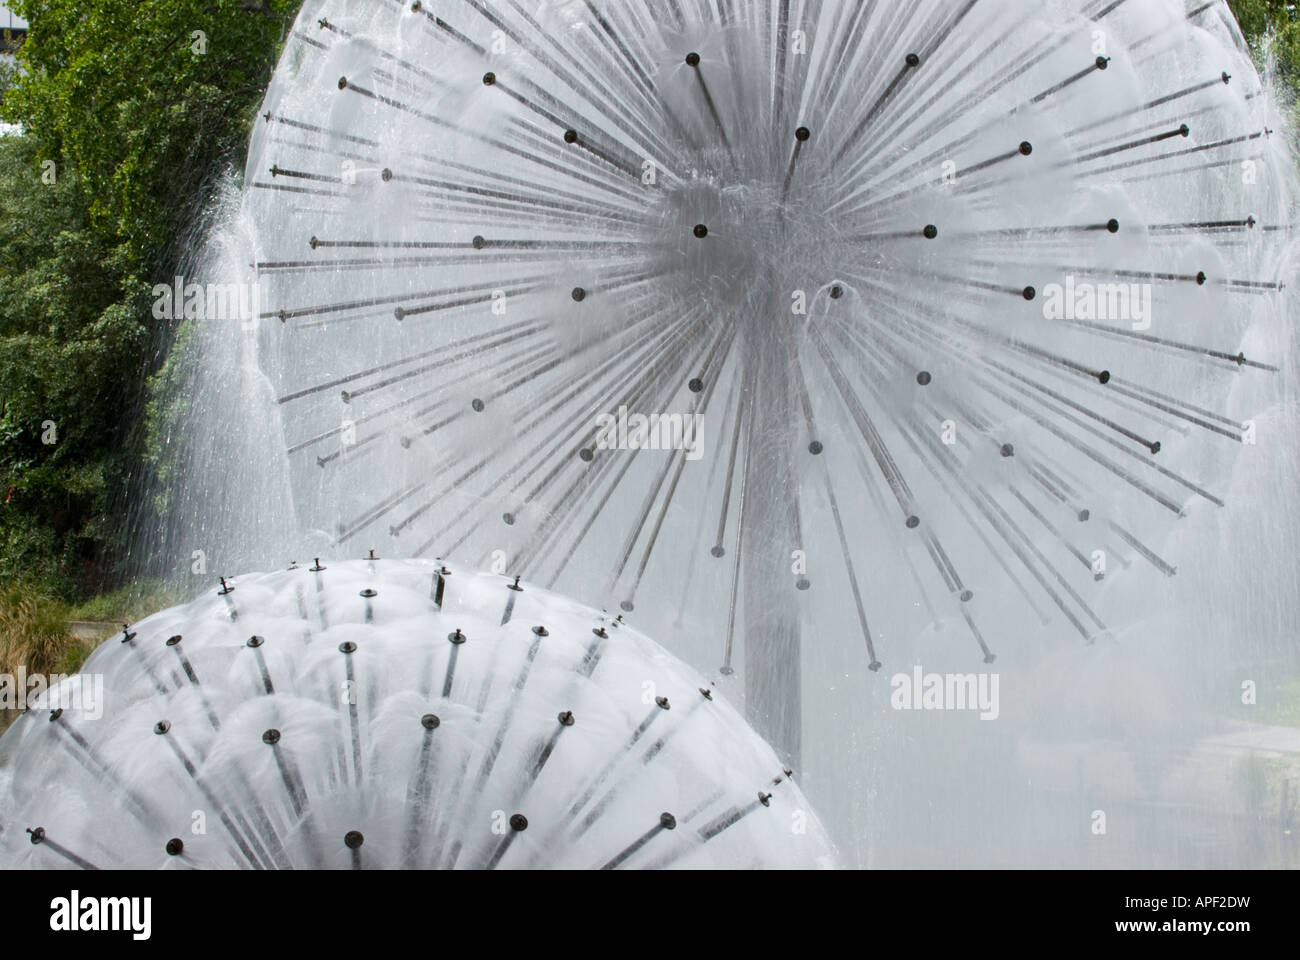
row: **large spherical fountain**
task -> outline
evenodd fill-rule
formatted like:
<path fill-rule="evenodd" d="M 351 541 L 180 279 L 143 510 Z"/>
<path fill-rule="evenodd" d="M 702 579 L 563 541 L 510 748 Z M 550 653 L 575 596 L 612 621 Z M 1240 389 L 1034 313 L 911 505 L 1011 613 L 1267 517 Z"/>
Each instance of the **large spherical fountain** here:
<path fill-rule="evenodd" d="M 788 770 L 711 685 L 625 623 L 527 584 L 431 562 L 376 560 L 304 565 L 280 573 L 229 580 L 208 596 L 130 626 L 92 655 L 84 674 L 102 675 L 107 698 L 92 708 L 32 709 L 2 741 L 13 762 L 10 792 L 0 794 L 0 865 L 7 867 L 614 868 L 831 865 L 834 851 Z"/>
<path fill-rule="evenodd" d="M 1112 637 L 1186 560 L 1167 549 L 1180 519 L 1227 503 L 1233 463 L 1276 387 L 1292 175 L 1288 152 L 1239 34 L 1223 4 L 1016 0 L 976 3 L 677 2 L 444 4 L 310 0 L 293 31 L 251 148 L 244 202 L 213 268 L 259 285 L 258 329 L 209 328 L 192 498 L 178 513 L 204 518 L 182 531 L 238 570 L 285 532 L 318 537 L 322 551 L 378 541 L 387 555 L 448 556 L 530 578 L 598 605 L 630 610 L 694 662 L 742 673 L 748 713 L 790 758 L 798 756 L 808 638 L 853 638 L 855 672 L 908 667 L 905 641 L 943 624 L 942 659 L 956 670 Z M 243 458 L 258 507 L 218 482 L 210 456 Z"/>

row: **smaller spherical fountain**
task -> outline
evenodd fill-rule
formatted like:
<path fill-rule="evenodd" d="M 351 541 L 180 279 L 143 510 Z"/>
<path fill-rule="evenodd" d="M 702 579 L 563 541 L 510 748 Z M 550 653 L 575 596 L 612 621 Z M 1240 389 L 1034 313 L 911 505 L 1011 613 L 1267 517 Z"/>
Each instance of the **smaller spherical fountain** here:
<path fill-rule="evenodd" d="M 81 676 L 103 679 L 103 698 L 44 699 L 1 739 L 0 866 L 33 868 L 617 868 L 804 867 L 832 865 L 834 849 L 789 771 L 712 686 L 627 624 L 529 584 L 428 561 L 392 561 L 368 560 L 297 565 L 284 572 L 221 581 L 220 590 L 126 628 L 91 655 Z"/>

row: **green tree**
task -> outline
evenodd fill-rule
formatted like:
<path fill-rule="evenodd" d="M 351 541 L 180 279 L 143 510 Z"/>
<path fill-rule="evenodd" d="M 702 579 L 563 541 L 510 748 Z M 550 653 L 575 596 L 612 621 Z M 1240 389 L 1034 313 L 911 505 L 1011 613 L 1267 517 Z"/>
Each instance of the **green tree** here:
<path fill-rule="evenodd" d="M 1297 4 L 1288 0 L 1229 0 L 1229 4 L 1255 54 L 1257 62 L 1262 63 L 1271 56 L 1275 60 L 1279 76 L 1293 94 L 1300 93 L 1300 15 L 1297 11 Z"/>
<path fill-rule="evenodd" d="M 242 163 L 249 132 L 297 0 L 18 0 L 9 4 L 31 24 L 18 58 L 20 73 L 0 101 L 0 119 L 22 125 L 23 135 L 0 138 L 0 581 L 38 577 L 67 594 L 111 582 L 127 569 L 128 524 L 145 463 L 144 411 L 148 378 L 161 367 L 174 332 L 151 317 L 151 288 L 172 278 L 223 170 Z"/>
<path fill-rule="evenodd" d="M 146 290 L 122 269 L 121 251 L 91 227 L 73 177 L 42 184 L 42 176 L 57 176 L 57 168 L 41 168 L 34 138 L 9 136 L 0 141 L 0 451 L 2 493 L 0 509 L 0 577 L 8 579 L 22 573 L 50 579 L 94 561 L 93 544 L 111 539 L 108 518 L 112 487 L 122 483 L 125 466 L 118 454 L 127 440 L 120 413 L 130 401 L 130 381 L 148 347 Z"/>

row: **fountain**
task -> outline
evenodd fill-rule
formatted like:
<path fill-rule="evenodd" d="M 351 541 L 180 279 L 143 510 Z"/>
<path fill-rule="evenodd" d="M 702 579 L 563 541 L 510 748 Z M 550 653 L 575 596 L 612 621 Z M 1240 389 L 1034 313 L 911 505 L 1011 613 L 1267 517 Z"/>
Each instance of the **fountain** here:
<path fill-rule="evenodd" d="M 250 569 L 292 550 L 347 557 L 374 543 L 382 556 L 438 558 L 621 614 L 708 675 L 806 784 L 853 864 L 904 862 L 932 804 L 940 827 L 912 861 L 958 863 L 965 844 L 983 861 L 1054 862 L 1056 854 L 1008 848 L 1012 816 L 1041 815 L 1046 847 L 1069 863 L 1088 862 L 1074 830 L 1111 797 L 1119 776 L 1067 814 L 1006 786 L 1038 775 L 1042 744 L 1092 738 L 1124 689 L 1155 688 L 1133 732 L 1144 777 L 1165 762 L 1146 750 L 1204 732 L 1235 580 L 1221 551 L 1243 548 L 1233 496 L 1291 455 L 1289 285 L 1294 269 L 1294 170 L 1288 136 L 1225 5 L 1103 0 L 824 3 L 819 0 L 581 2 L 308 0 L 288 41 L 251 145 L 244 188 L 209 256 L 209 280 L 255 288 L 259 307 L 241 323 L 199 324 L 184 478 L 171 492 L 174 523 L 160 542 L 183 570 L 196 549 L 223 572 Z M 899 689 L 934 674 L 952 690 L 1001 690 L 994 724 L 941 697 L 934 711 L 898 709 Z M 336 709 L 307 735 L 316 776 L 346 783 L 346 719 Z M 439 622 L 413 640 L 390 637 L 395 665 L 416 674 Z M 404 790 L 419 730 L 402 728 L 389 789 Z M 334 643 L 303 644 L 301 669 L 343 663 Z M 592 864 L 645 819 L 614 817 L 609 844 L 581 850 Z M 255 655 L 239 651 L 247 696 L 256 694 Z M 824 857 L 774 841 L 771 857 Z M 559 848 L 527 847 L 535 865 Z M 1275 529 L 1270 552 L 1297 534 Z"/>
<path fill-rule="evenodd" d="M 379 560 L 300 565 L 279 573 L 225 580 L 207 596 L 129 627 L 99 648 L 85 667 L 112 692 L 100 710 L 49 709 L 51 693 L 15 725 L 14 787 L 0 839 L 0 861 L 12 867 L 225 868 L 553 868 L 815 866 L 834 863 L 834 850 L 791 775 L 708 683 L 626 624 L 532 586 L 431 561 Z"/>

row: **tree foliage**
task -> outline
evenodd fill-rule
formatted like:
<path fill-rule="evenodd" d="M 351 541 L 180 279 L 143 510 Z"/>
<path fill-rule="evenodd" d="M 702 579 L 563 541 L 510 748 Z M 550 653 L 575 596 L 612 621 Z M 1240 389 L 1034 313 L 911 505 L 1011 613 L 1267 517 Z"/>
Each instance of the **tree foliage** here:
<path fill-rule="evenodd" d="M 1300 92 L 1300 12 L 1293 0 L 1229 0 L 1229 4 L 1253 50 L 1257 61 L 1261 66 L 1272 60 L 1276 66 L 1278 78 L 1292 96 Z"/>
<path fill-rule="evenodd" d="M 109 582 L 124 566 L 129 517 L 145 462 L 143 419 L 146 383 L 168 353 L 172 334 L 151 317 L 149 292 L 155 283 L 169 282 L 222 170 L 242 161 L 252 120 L 298 0 L 11 0 L 9 5 L 31 25 L 18 57 L 19 73 L 2 97 L 0 119 L 22 125 L 23 135 L 0 138 L 0 581 L 36 577 L 68 593 Z"/>

